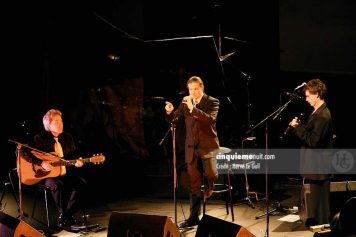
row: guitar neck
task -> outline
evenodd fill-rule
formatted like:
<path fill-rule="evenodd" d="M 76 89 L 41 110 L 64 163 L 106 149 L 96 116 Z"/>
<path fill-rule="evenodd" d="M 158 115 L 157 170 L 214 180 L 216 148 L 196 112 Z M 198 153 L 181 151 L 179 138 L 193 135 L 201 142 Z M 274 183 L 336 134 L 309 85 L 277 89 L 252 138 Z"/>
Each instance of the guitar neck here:
<path fill-rule="evenodd" d="M 73 159 L 75 160 L 61 160 L 53 162 L 51 162 L 51 165 L 54 166 L 72 166 L 76 164 L 74 163 L 76 163 L 78 159 Z M 85 163 L 91 162 L 91 158 L 85 158 L 81 159 L 82 162 Z"/>

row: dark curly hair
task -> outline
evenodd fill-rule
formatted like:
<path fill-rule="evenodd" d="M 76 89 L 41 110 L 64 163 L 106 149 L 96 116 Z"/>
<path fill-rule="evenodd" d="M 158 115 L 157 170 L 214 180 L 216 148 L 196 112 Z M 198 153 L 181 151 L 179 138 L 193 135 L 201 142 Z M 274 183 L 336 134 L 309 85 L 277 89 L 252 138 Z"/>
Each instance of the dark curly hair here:
<path fill-rule="evenodd" d="M 320 98 L 323 99 L 324 99 L 327 91 L 326 85 L 319 79 L 317 78 L 313 79 L 312 79 L 304 85 L 304 91 L 308 90 L 311 94 L 315 94 L 314 95 L 318 93 Z"/>

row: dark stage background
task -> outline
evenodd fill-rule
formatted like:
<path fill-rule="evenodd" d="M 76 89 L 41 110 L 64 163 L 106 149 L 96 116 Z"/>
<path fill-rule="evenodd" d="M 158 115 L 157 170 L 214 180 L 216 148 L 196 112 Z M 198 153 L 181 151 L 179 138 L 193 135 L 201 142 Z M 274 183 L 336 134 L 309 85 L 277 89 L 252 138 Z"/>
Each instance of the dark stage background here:
<path fill-rule="evenodd" d="M 37 132 L 42 129 L 42 116 L 49 108 L 59 108 L 64 114 L 65 129 L 75 136 L 80 153 L 85 157 L 102 152 L 107 158 L 104 164 L 96 166 L 88 165 L 81 170 L 95 192 L 108 192 L 103 183 L 109 183 L 113 186 L 106 198 L 145 194 L 153 191 L 144 183 L 151 177 L 172 177 L 172 139 L 169 135 L 159 144 L 169 127 L 164 120 L 164 100 L 171 100 L 177 107 L 185 93 L 185 82 L 192 75 L 200 75 L 205 82 L 206 93 L 220 98 L 221 104 L 218 127 L 221 145 L 238 149 L 245 136 L 257 136 L 255 146 L 265 147 L 264 123 L 248 135 L 245 132 L 275 110 L 288 99 L 282 92 L 292 90 L 303 82 L 315 77 L 321 78 L 328 86 L 327 102 L 333 114 L 337 147 L 354 148 L 355 123 L 352 114 L 356 68 L 355 15 L 356 5 L 354 1 L 275 1 L 163 1 L 118 0 L 114 1 L 45 1 L 4 3 L 3 54 L 5 64 L 2 73 L 2 115 L 1 140 L 3 151 L 1 170 L 1 181 L 5 181 L 9 170 L 15 166 L 15 146 L 8 139 L 26 143 Z M 308 112 L 308 108 L 303 101 L 294 101 L 278 120 L 269 122 L 269 147 L 296 147 L 293 140 L 280 141 L 279 137 L 291 119 L 303 112 Z M 181 133 L 177 133 L 179 167 L 183 164 Z M 261 184 L 250 184 L 251 188 L 260 188 L 264 181 L 259 179 Z M 226 56 L 224 61 L 219 60 L 219 55 Z"/>

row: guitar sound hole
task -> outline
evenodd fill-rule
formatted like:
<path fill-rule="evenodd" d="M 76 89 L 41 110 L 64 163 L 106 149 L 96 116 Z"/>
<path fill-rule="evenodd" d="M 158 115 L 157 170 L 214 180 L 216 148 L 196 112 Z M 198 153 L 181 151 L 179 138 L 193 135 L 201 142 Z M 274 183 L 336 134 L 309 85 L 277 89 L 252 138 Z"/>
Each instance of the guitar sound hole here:
<path fill-rule="evenodd" d="M 35 177 L 38 178 L 48 175 L 50 172 L 51 171 L 40 170 L 42 169 L 38 170 L 37 170 L 35 174 Z"/>

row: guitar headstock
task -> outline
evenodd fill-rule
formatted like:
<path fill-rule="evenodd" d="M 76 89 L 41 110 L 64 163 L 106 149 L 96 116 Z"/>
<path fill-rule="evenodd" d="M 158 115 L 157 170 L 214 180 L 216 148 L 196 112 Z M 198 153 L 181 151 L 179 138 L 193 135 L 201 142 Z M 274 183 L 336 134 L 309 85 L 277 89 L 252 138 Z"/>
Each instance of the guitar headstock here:
<path fill-rule="evenodd" d="M 95 164 L 102 164 L 105 160 L 106 159 L 104 155 L 102 154 L 97 154 L 93 155 L 90 159 L 90 163 L 91 162 Z"/>

